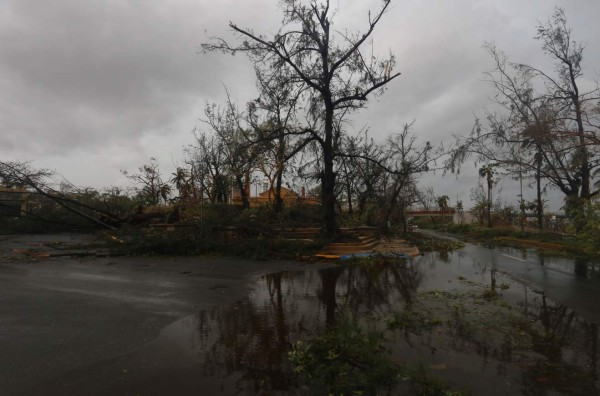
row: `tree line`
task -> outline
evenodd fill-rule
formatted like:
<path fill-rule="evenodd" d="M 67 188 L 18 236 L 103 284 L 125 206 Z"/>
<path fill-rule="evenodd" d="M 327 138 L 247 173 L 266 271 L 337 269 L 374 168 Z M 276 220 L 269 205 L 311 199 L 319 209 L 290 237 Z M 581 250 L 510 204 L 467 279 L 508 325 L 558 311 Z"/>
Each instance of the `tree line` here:
<path fill-rule="evenodd" d="M 545 54 L 554 63 L 554 70 L 544 70 L 535 66 L 509 61 L 507 55 L 492 43 L 484 44 L 494 64 L 493 70 L 486 72 L 486 79 L 494 91 L 493 101 L 501 110 L 488 113 L 485 120 L 477 119 L 470 135 L 459 137 L 446 164 L 449 170 L 456 171 L 469 159 L 473 158 L 483 165 L 479 172 L 488 179 L 488 192 L 492 190 L 491 175 L 507 174 L 530 183 L 537 193 L 534 202 L 525 202 L 521 193 L 519 208 L 523 214 L 527 208 L 535 208 L 539 228 L 543 228 L 544 194 L 546 189 L 556 190 L 564 194 L 565 210 L 574 223 L 576 230 L 585 228 L 586 212 L 600 192 L 600 184 L 598 178 L 600 174 L 600 89 L 597 81 L 585 80 L 583 64 L 585 46 L 574 39 L 563 9 L 557 8 L 549 20 L 536 26 L 535 39 L 539 41 Z M 492 204 L 489 197 L 488 207 Z"/>
<path fill-rule="evenodd" d="M 228 93 L 225 103 L 206 103 L 202 126 L 194 130 L 194 141 L 185 150 L 185 161 L 171 176 L 164 178 L 155 159 L 133 171 L 121 170 L 135 185 L 133 193 L 113 190 L 102 193 L 107 196 L 129 196 L 135 204 L 151 205 L 192 202 L 226 203 L 236 194 L 246 209 L 250 206 L 247 186 L 251 175 L 257 174 L 267 182 L 275 213 L 283 210 L 282 188 L 286 182 L 295 181 L 312 187 L 310 193 L 321 201 L 323 227 L 330 236 L 338 231 L 337 216 L 343 203 L 348 212 L 365 213 L 371 204 L 379 209 L 381 218 L 397 218 L 406 226 L 405 209 L 417 202 L 438 201 L 440 207 L 448 207 L 448 195 L 431 198 L 432 193 L 418 189 L 417 181 L 420 175 L 433 169 L 445 155 L 444 168 L 455 173 L 468 161 L 475 160 L 486 186 L 481 205 L 491 227 L 492 191 L 499 176 L 509 175 L 536 189 L 536 200 L 527 203 L 520 194 L 519 211 L 535 210 L 539 224 L 542 228 L 545 190 L 554 189 L 564 193 L 566 208 L 578 230 L 584 229 L 591 202 L 599 193 L 600 105 L 598 84 L 583 79 L 583 45 L 574 40 L 563 10 L 557 8 L 548 22 L 538 24 L 535 38 L 541 42 L 543 51 L 556 63 L 551 73 L 527 64 L 509 62 L 507 56 L 492 43 L 484 45 L 494 63 L 494 68 L 486 73 L 498 110 L 487 114 L 485 120 L 477 119 L 471 133 L 457 138 L 454 147 L 435 147 L 428 142 L 418 142 L 410 122 L 378 144 L 373 140 L 367 127 L 357 134 L 347 133 L 347 127 L 351 116 L 365 107 L 369 99 L 382 95 L 389 84 L 399 77 L 394 54 L 378 58 L 369 49 L 369 39 L 391 5 L 390 0 L 384 0 L 376 10 L 365 15 L 363 29 L 357 32 L 342 32 L 331 28 L 337 11 L 330 2 L 281 0 L 283 21 L 277 33 L 268 36 L 230 22 L 235 38 L 211 37 L 202 47 L 204 52 L 242 53 L 250 59 L 255 73 L 258 97 L 241 105 L 234 103 Z M 47 173 L 35 174 L 26 163 L 4 163 L 2 185 L 19 178 L 14 168 L 32 176 L 21 178 L 21 185 L 32 187 Z"/>

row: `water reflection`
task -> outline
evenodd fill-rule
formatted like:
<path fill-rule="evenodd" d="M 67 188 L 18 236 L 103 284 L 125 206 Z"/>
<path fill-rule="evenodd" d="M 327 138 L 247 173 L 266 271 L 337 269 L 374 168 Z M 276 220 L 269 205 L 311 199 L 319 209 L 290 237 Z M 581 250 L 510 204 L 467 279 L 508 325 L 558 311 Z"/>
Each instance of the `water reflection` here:
<path fill-rule="evenodd" d="M 400 304 L 409 304 L 414 297 L 422 277 L 419 267 L 403 260 L 393 264 L 374 263 L 368 266 L 335 267 L 314 271 L 291 273 L 279 273 L 265 276 L 247 299 L 239 302 L 229 309 L 218 308 L 198 314 L 198 320 L 180 323 L 179 336 L 187 331 L 197 332 L 198 336 L 192 338 L 199 341 L 194 347 L 200 360 L 204 376 L 223 378 L 229 385 L 234 381 L 236 394 L 267 394 L 291 392 L 291 369 L 287 360 L 287 353 L 293 341 L 322 332 L 326 327 L 335 324 L 337 314 L 343 309 L 358 315 L 367 315 L 371 316 L 389 311 Z M 195 328 L 188 328 L 191 323 Z"/>
<path fill-rule="evenodd" d="M 568 274 L 574 274 L 576 277 L 581 278 L 600 280 L 600 263 L 589 258 L 576 256 L 572 257 L 560 257 L 548 255 L 537 251 L 533 249 L 516 248 L 512 247 L 501 248 L 496 250 L 505 253 L 509 255 L 519 257 L 522 261 L 530 264 L 534 264 L 554 270 L 561 271 Z"/>
<path fill-rule="evenodd" d="M 221 307 L 198 315 L 196 321 L 189 321 L 176 333 L 194 332 L 194 348 L 203 376 L 221 379 L 223 394 L 294 394 L 292 370 L 287 359 L 287 352 L 294 341 L 317 335 L 336 322 L 336 315 L 342 310 L 365 319 L 364 323 L 380 321 L 400 312 L 411 312 L 413 305 L 424 303 L 418 293 L 432 289 L 431 285 L 441 285 L 442 297 L 438 299 L 438 325 L 420 328 L 410 337 L 407 331 L 402 338 L 390 337 L 390 347 L 402 362 L 409 356 L 436 365 L 449 366 L 440 375 L 459 385 L 471 387 L 476 394 L 479 385 L 489 394 L 525 394 L 544 395 L 552 391 L 567 394 L 595 394 L 598 389 L 598 326 L 584 321 L 572 310 L 552 302 L 548 298 L 512 281 L 497 271 L 492 260 L 470 257 L 458 251 L 442 259 L 434 253 L 411 261 L 399 261 L 393 264 L 374 261 L 369 265 L 340 266 L 316 271 L 278 273 L 263 277 L 248 298 L 226 309 Z M 507 306 L 498 305 L 493 298 L 500 292 L 509 300 L 517 301 L 522 315 L 515 317 Z M 495 382 L 496 392 L 488 387 Z"/>
<path fill-rule="evenodd" d="M 102 362 L 69 374 L 56 383 L 44 385 L 37 394 L 52 394 L 51 389 L 60 389 L 54 394 L 161 394 L 165 394 L 258 395 L 303 394 L 303 390 L 296 388 L 292 369 L 286 355 L 295 341 L 316 336 L 334 324 L 341 311 L 359 318 L 363 326 L 372 325 L 384 333 L 394 360 L 406 366 L 419 361 L 436 376 L 444 378 L 454 387 L 470 388 L 474 394 L 503 395 L 598 394 L 598 325 L 586 321 L 572 309 L 552 302 L 548 294 L 530 288 L 503 274 L 511 264 L 516 274 L 527 274 L 540 265 L 528 262 L 538 256 L 505 250 L 501 252 L 528 261 L 524 262 L 499 255 L 498 251 L 468 245 L 463 249 L 446 255 L 428 254 L 409 260 L 386 261 L 376 258 L 366 265 L 342 265 L 329 268 L 272 274 L 259 279 L 247 297 L 230 306 L 220 306 L 186 317 L 165 328 L 158 339 L 140 350 Z M 579 292 L 582 285 L 597 286 L 590 280 L 573 282 L 574 275 L 558 289 L 562 292 L 569 287 Z M 598 294 L 598 288 L 590 288 L 586 295 L 592 297 Z M 552 274 L 547 264 L 541 274 Z M 396 318 L 396 328 L 386 327 Z M 590 303 L 595 307 L 595 298 L 590 298 Z"/>
<path fill-rule="evenodd" d="M 562 391 L 568 391 L 572 394 L 592 395 L 598 393 L 598 324 L 588 322 L 578 317 L 575 311 L 559 304 L 550 301 L 543 292 L 532 300 L 527 310 L 528 317 L 542 325 L 543 330 L 533 335 L 533 350 L 546 358 L 538 360 L 524 369 L 524 377 L 530 386 L 537 385 L 542 382 L 552 381 L 555 387 Z M 555 364 L 564 361 L 562 365 Z"/>
<path fill-rule="evenodd" d="M 433 278 L 442 273 L 449 274 L 457 269 L 465 285 L 473 286 L 467 294 L 463 294 L 468 288 L 453 284 L 433 293 L 426 293 L 426 307 L 438 320 L 442 319 L 448 326 L 442 331 L 431 331 L 432 337 L 423 336 L 422 329 L 415 331 L 409 344 L 421 350 L 415 356 L 445 367 L 449 360 L 462 367 L 447 368 L 446 377 L 450 379 L 458 373 L 474 376 L 464 382 L 471 383 L 475 393 L 544 395 L 556 392 L 563 394 L 589 395 L 598 393 L 598 334 L 597 325 L 586 321 L 577 315 L 574 310 L 551 301 L 543 292 L 534 290 L 511 279 L 497 270 L 498 264 L 491 256 L 489 261 L 483 260 L 485 253 L 480 252 L 479 257 L 458 255 L 450 260 L 451 266 L 443 264 L 433 255 L 426 260 L 427 268 L 435 266 L 435 271 L 425 273 Z M 472 358 L 473 354 L 480 356 L 480 371 L 464 369 L 468 365 L 476 366 Z M 521 314 L 513 315 L 505 299 L 509 300 L 521 307 Z M 474 285 L 471 279 L 477 279 L 482 284 Z M 402 353 L 408 353 L 401 348 L 395 346 Z M 510 385 L 515 380 L 519 386 Z M 435 284 L 433 279 L 425 283 Z M 474 379 L 476 375 L 481 377 L 479 381 Z M 504 298 L 498 299 L 499 293 Z"/>
<path fill-rule="evenodd" d="M 575 259 L 574 268 L 575 275 L 586 278 L 588 277 L 589 269 L 589 260 L 581 258 L 577 258 Z"/>

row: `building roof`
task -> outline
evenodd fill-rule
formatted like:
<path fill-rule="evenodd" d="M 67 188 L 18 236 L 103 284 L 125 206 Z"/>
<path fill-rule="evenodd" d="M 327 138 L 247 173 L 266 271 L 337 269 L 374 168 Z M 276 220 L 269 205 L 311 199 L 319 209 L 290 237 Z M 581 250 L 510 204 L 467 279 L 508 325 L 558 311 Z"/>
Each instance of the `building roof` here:
<path fill-rule="evenodd" d="M 299 195 L 295 192 L 291 190 L 284 187 L 281 187 L 281 197 L 285 199 L 286 198 L 299 198 Z M 275 197 L 275 192 L 273 188 L 270 189 L 265 191 L 259 194 L 259 197 L 263 198 L 274 197 Z"/>

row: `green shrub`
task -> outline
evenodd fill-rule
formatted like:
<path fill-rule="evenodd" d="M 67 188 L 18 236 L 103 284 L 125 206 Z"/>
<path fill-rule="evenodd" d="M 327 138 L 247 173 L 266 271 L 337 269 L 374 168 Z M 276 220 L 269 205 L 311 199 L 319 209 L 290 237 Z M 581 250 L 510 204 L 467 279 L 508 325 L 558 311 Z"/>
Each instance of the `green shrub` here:
<path fill-rule="evenodd" d="M 446 231 L 452 233 L 467 233 L 472 232 L 473 226 L 469 224 L 463 223 L 465 224 L 450 224 L 446 227 Z"/>
<path fill-rule="evenodd" d="M 306 341 L 296 341 L 288 355 L 301 384 L 308 386 L 311 395 L 367 395 L 396 394 L 402 395 L 461 396 L 460 392 L 452 391 L 443 381 L 431 376 L 423 365 L 401 367 L 393 362 L 389 353 L 384 347 L 384 337 L 382 333 L 374 330 L 364 330 L 353 320 L 346 315 L 341 315 L 336 325 L 328 330 L 322 335 Z M 439 320 L 426 320 L 426 326 L 436 326 L 440 324 Z M 420 323 L 424 317 L 416 320 Z"/>
<path fill-rule="evenodd" d="M 383 391 L 391 391 L 397 384 L 399 377 L 399 371 L 392 361 L 390 356 L 383 346 L 383 338 L 380 332 L 362 330 L 357 323 L 347 318 L 342 318 L 335 327 L 331 328 L 323 335 L 308 341 L 298 341 L 294 345 L 288 356 L 301 380 L 309 387 L 311 394 L 320 395 L 375 395 Z"/>

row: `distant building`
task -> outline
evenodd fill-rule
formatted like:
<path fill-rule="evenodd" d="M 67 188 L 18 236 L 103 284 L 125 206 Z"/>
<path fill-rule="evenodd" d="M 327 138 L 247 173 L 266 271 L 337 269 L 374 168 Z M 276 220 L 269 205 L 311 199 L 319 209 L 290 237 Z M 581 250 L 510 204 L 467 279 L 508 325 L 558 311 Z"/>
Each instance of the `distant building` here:
<path fill-rule="evenodd" d="M 427 217 L 452 216 L 456 213 L 454 208 L 447 208 L 444 210 L 431 210 L 427 209 L 417 210 L 409 210 L 405 213 L 409 216 L 418 217 Z"/>
<path fill-rule="evenodd" d="M 0 216 L 19 217 L 25 215 L 27 211 L 28 198 L 28 194 L 27 190 L 14 188 L 8 188 L 0 187 Z"/>
<path fill-rule="evenodd" d="M 305 205 L 319 205 L 319 200 L 315 197 L 306 196 L 304 188 L 303 187 L 300 195 L 292 190 L 282 187 L 281 190 L 281 196 L 284 206 Z M 275 201 L 275 193 L 274 189 L 270 189 L 261 193 L 254 197 L 249 197 L 248 200 L 251 207 L 255 207 L 269 205 L 269 204 L 274 205 Z M 235 193 L 231 202 L 235 205 L 242 205 L 242 200 L 239 193 Z M 249 195 L 249 188 L 246 193 Z"/>

